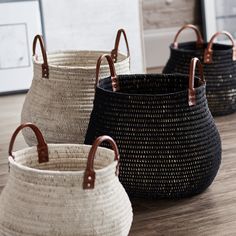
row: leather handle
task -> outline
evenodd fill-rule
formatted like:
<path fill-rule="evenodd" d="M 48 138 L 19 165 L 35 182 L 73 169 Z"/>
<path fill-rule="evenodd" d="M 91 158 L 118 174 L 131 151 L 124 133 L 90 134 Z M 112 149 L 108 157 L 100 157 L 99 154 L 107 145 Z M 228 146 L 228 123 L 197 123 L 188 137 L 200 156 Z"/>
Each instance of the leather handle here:
<path fill-rule="evenodd" d="M 105 136 L 101 136 L 96 139 L 93 144 L 88 155 L 88 159 L 86 169 L 84 175 L 83 185 L 83 189 L 93 189 L 95 185 L 95 182 L 96 174 L 94 170 L 94 160 L 96 152 L 98 147 L 102 142 L 107 141 L 111 146 L 114 151 L 115 155 L 114 161 L 118 161 L 118 163 L 116 169 L 116 175 L 118 175 L 119 167 L 119 155 L 118 148 L 115 142 L 110 136 L 104 135 Z"/>
<path fill-rule="evenodd" d="M 8 152 L 10 157 L 11 156 L 12 156 L 14 160 L 14 157 L 12 153 L 14 143 L 17 136 L 19 132 L 23 129 L 27 127 L 31 128 L 35 134 L 36 137 L 38 142 L 37 148 L 38 156 L 38 162 L 40 163 L 47 162 L 49 161 L 48 152 L 48 148 L 46 143 L 40 130 L 34 124 L 30 123 L 24 123 L 26 124 L 22 124 L 16 129 L 11 138 Z"/>
<path fill-rule="evenodd" d="M 130 51 L 128 42 L 126 33 L 124 29 L 119 29 L 117 33 L 116 40 L 115 39 L 115 44 L 114 48 L 111 52 L 111 56 L 115 64 L 117 62 L 118 54 L 119 45 L 121 36 L 123 34 L 124 39 L 126 44 L 127 52 L 127 57 L 131 56 L 130 55 Z"/>
<path fill-rule="evenodd" d="M 233 51 L 232 56 L 232 60 L 235 61 L 236 59 L 236 45 L 234 40 L 232 36 L 229 32 L 225 31 L 220 31 L 222 32 L 217 32 L 213 35 L 208 44 L 207 48 L 205 49 L 204 56 L 204 63 L 209 64 L 211 64 L 213 60 L 212 59 L 213 51 L 212 49 L 213 43 L 216 37 L 218 37 L 220 35 L 224 35 L 228 37 L 232 43 L 233 48 L 232 49 Z"/>
<path fill-rule="evenodd" d="M 195 75 L 196 65 L 198 65 L 199 75 L 200 73 L 200 78 L 203 84 L 205 81 L 203 73 L 203 68 L 201 63 L 199 59 L 195 57 L 191 59 L 190 67 L 189 78 L 188 98 L 188 102 L 189 106 L 193 106 L 196 105 L 196 97 L 194 85 Z"/>
<path fill-rule="evenodd" d="M 99 81 L 99 76 L 101 63 L 105 57 L 109 65 L 111 77 L 112 83 L 112 87 L 113 91 L 118 91 L 119 89 L 119 85 L 117 77 L 115 70 L 115 68 L 113 60 L 110 55 L 106 54 L 104 54 L 100 56 L 97 61 L 96 70 L 96 78 L 95 87 L 97 86 Z"/>
<path fill-rule="evenodd" d="M 179 30 L 175 36 L 173 44 L 173 47 L 177 49 L 178 48 L 178 44 L 177 40 L 181 32 L 186 29 L 193 29 L 196 34 L 197 38 L 196 43 L 197 48 L 202 48 L 203 46 L 204 41 L 201 33 L 198 28 L 194 25 L 190 24 L 187 24 L 185 25 L 181 28 Z"/>
<path fill-rule="evenodd" d="M 33 44 L 33 56 L 36 56 L 36 51 L 37 41 L 39 41 L 42 55 L 43 56 L 42 73 L 42 78 L 48 78 L 49 76 L 49 69 L 48 65 L 47 56 L 44 44 L 44 41 L 41 35 L 37 35 L 34 37 Z"/>

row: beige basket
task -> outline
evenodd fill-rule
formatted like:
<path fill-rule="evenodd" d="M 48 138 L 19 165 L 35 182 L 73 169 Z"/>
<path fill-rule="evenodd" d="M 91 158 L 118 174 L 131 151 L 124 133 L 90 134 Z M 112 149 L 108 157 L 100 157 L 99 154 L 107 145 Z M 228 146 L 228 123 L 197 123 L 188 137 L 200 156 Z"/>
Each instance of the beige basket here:
<path fill-rule="evenodd" d="M 107 235 L 114 236 L 128 235 L 131 226 L 133 214 L 130 201 L 124 189 L 120 183 L 117 176 L 119 155 L 117 147 L 113 139 L 108 136 L 101 136 L 96 140 L 92 146 L 76 144 L 46 144 L 42 135 L 38 128 L 30 123 L 19 126 L 13 135 L 10 143 L 9 152 L 10 173 L 8 181 L 0 197 L 0 236 L 75 236 L 79 235 L 84 236 L 98 235 L 105 236 Z M 16 152 L 12 156 L 12 149 L 14 141 L 19 131 L 25 127 L 29 127 L 35 132 L 38 142 L 38 146 L 24 149 Z M 98 147 L 104 141 L 108 141 L 114 150 Z"/>
<path fill-rule="evenodd" d="M 31 87 L 27 95 L 22 109 L 21 120 L 22 123 L 31 122 L 37 125 L 42 132 L 47 142 L 52 143 L 83 143 L 93 105 L 94 95 L 96 64 L 98 57 L 102 54 L 107 53 L 111 54 L 115 64 L 116 70 L 118 74 L 125 74 L 130 73 L 130 56 L 127 38 L 124 29 L 119 29 L 117 35 L 114 48 L 111 52 L 97 51 L 66 51 L 51 53 L 47 54 L 44 48 L 43 40 L 41 36 L 37 35 L 34 40 L 33 47 L 33 53 L 34 75 Z M 23 134 L 27 144 L 31 146 L 37 143 L 31 130 L 25 129 Z M 118 53 L 119 44 L 122 33 L 123 33 L 127 48 L 127 56 Z M 109 69 L 108 65 L 104 64 L 101 69 L 101 77 L 109 76 Z M 35 52 L 37 40 L 39 40 L 42 53 L 42 57 L 35 56 Z"/>

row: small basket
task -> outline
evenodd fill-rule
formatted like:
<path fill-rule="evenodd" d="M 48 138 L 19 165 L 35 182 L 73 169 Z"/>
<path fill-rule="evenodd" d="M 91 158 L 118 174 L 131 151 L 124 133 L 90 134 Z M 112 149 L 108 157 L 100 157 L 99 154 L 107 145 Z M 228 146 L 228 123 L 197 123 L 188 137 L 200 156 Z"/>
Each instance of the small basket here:
<path fill-rule="evenodd" d="M 214 116 L 226 115 L 236 111 L 236 45 L 231 34 L 225 31 L 215 33 L 212 37 L 209 43 L 204 43 L 200 32 L 194 25 L 186 25 L 177 32 L 173 43 L 170 46 L 170 57 L 162 73 L 177 73 L 188 74 L 189 62 L 192 57 L 198 57 L 203 64 L 207 86 L 206 87 L 206 93 L 210 110 Z M 197 36 L 196 42 L 190 42 L 178 43 L 177 40 L 180 34 L 185 29 L 193 29 Z M 232 45 L 213 43 L 214 41 L 219 35 L 224 35 L 228 37 Z"/>
<path fill-rule="evenodd" d="M 9 236 L 53 236 L 57 235 L 70 236 L 78 235 L 89 236 L 93 235 L 108 236 L 127 236 L 131 226 L 133 214 L 130 201 L 124 189 L 118 179 L 118 168 L 119 154 L 116 144 L 113 139 L 107 136 L 102 136 L 97 139 L 92 146 L 76 144 L 46 144 L 41 132 L 35 125 L 29 123 L 21 125 L 17 128 L 12 137 L 9 148 L 9 159 L 10 173 L 8 181 L 0 197 L 0 235 Z M 13 144 L 19 131 L 26 127 L 31 128 L 37 137 L 38 145 L 12 153 Z M 108 142 L 114 150 L 98 147 L 104 141 Z"/>
<path fill-rule="evenodd" d="M 105 52 L 100 51 L 65 51 L 50 53 L 46 53 L 42 37 L 38 35 L 34 38 L 33 47 L 33 51 L 34 77 L 31 86 L 24 103 L 21 116 L 21 123 L 30 122 L 36 124 L 42 132 L 47 142 L 52 143 L 84 143 L 84 139 L 93 105 L 94 95 L 94 89 L 97 58 Z M 129 47 L 125 31 L 121 29 L 118 30 L 114 49 L 110 52 L 106 52 L 111 54 L 117 70 L 121 74 L 130 72 L 130 56 Z M 36 141 L 31 130 L 27 129 L 22 132 L 28 145 L 35 145 Z M 117 52 L 122 34 L 124 37 L 127 48 L 127 56 Z M 109 69 L 107 65 L 103 65 L 101 69 L 101 76 L 105 77 L 109 75 Z M 39 40 L 43 57 L 38 57 L 35 53 L 36 45 Z"/>

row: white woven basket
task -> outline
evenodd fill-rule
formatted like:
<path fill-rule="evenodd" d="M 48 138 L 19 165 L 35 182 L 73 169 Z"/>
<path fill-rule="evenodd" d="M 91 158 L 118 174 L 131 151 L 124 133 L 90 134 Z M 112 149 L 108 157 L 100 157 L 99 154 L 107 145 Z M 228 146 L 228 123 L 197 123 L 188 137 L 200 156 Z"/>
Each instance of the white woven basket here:
<path fill-rule="evenodd" d="M 119 156 L 117 147 L 114 141 L 108 136 L 101 136 L 94 142 L 93 146 L 76 144 L 46 144 L 41 133 L 36 126 L 29 123 L 19 126 L 13 135 L 9 149 L 9 154 L 10 173 L 8 181 L 0 197 L 0 236 L 86 236 L 97 235 L 124 236 L 128 235 L 131 226 L 133 214 L 130 201 L 124 189 L 118 179 L 117 172 L 118 160 Z M 29 127 L 33 129 L 36 135 L 38 142 L 38 147 L 31 147 L 12 153 L 12 149 L 15 138 L 18 132 L 25 127 Z M 114 150 L 98 147 L 102 141 L 108 141 Z"/>
<path fill-rule="evenodd" d="M 114 48 L 111 52 L 97 51 L 65 51 L 50 53 L 46 54 L 42 37 L 38 35 L 35 37 L 33 45 L 33 53 L 34 75 L 31 86 L 24 103 L 21 116 L 21 123 L 31 122 L 37 125 L 42 132 L 47 142 L 52 143 L 84 143 L 84 139 L 93 105 L 95 86 L 96 63 L 98 58 L 101 54 L 107 53 L 111 54 L 115 63 L 116 70 L 118 74 L 125 74 L 130 73 L 130 56 L 127 38 L 124 29 L 119 29 L 117 35 Z M 31 130 L 25 129 L 23 134 L 27 144 L 31 146 L 37 143 Z M 127 56 L 118 53 L 119 44 L 122 33 L 123 33 L 127 48 Z M 109 70 L 108 65 L 104 64 L 101 69 L 101 78 L 109 76 Z M 35 51 L 38 39 L 43 53 L 41 57 L 35 56 Z"/>

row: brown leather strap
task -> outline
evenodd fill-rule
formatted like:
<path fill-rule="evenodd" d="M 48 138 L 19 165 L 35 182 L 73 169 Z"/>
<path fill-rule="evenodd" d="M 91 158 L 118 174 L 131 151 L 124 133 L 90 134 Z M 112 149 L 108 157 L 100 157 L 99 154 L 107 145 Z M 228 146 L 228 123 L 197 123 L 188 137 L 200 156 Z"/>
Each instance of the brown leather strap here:
<path fill-rule="evenodd" d="M 11 138 L 8 152 L 10 157 L 11 156 L 12 156 L 14 160 L 14 157 L 12 153 L 13 147 L 16 137 L 20 131 L 24 128 L 28 127 L 32 129 L 36 136 L 38 143 L 37 147 L 38 155 L 38 162 L 40 163 L 47 162 L 49 161 L 48 154 L 48 148 L 46 143 L 40 130 L 34 124 L 30 123 L 24 123 L 26 124 L 22 124 L 16 129 Z"/>
<path fill-rule="evenodd" d="M 125 40 L 127 51 L 127 57 L 131 56 L 130 55 L 130 53 L 129 46 L 126 34 L 124 29 L 119 29 L 117 33 L 116 40 L 115 39 L 115 44 L 114 48 L 111 52 L 111 56 L 115 64 L 117 62 L 118 54 L 120 40 L 122 33 L 123 35 Z"/>
<path fill-rule="evenodd" d="M 198 68 L 200 76 L 202 83 L 205 83 L 205 81 L 203 73 L 203 68 L 201 63 L 199 59 L 195 57 L 196 58 L 192 58 L 190 65 L 189 80 L 188 97 L 188 102 L 189 106 L 193 106 L 196 105 L 196 98 L 194 85 L 196 64 L 198 64 Z"/>
<path fill-rule="evenodd" d="M 99 76 L 101 63 L 105 57 L 109 65 L 111 77 L 112 83 L 112 87 L 113 91 L 118 91 L 119 89 L 119 85 L 117 77 L 115 70 L 114 62 L 113 61 L 110 55 L 106 54 L 104 54 L 100 56 L 97 61 L 96 70 L 96 78 L 95 87 L 97 86 L 99 81 Z"/>
<path fill-rule="evenodd" d="M 98 147 L 102 142 L 107 141 L 111 146 L 114 151 L 115 155 L 114 161 L 118 161 L 115 174 L 118 175 L 119 168 L 119 155 L 118 148 L 114 140 L 109 136 L 104 135 L 97 138 L 94 142 L 91 148 L 89 153 L 88 158 L 86 169 L 84 174 L 83 189 L 93 189 L 95 184 L 96 172 L 95 174 L 94 167 L 94 160 L 96 152 Z"/>
<path fill-rule="evenodd" d="M 217 32 L 213 35 L 208 44 L 207 48 L 205 49 L 204 56 L 204 63 L 209 64 L 213 63 L 212 62 L 213 49 L 212 51 L 212 49 L 213 43 L 216 37 L 218 37 L 220 35 L 225 35 L 229 38 L 232 43 L 232 49 L 233 51 L 232 56 L 232 60 L 235 61 L 236 59 L 236 45 L 234 40 L 232 36 L 229 32 L 225 31 L 220 31 L 222 32 Z"/>
<path fill-rule="evenodd" d="M 49 69 L 48 64 L 46 51 L 44 45 L 44 41 L 41 35 L 36 35 L 33 41 L 33 56 L 36 56 L 36 49 L 37 41 L 39 41 L 42 55 L 43 56 L 42 73 L 42 78 L 48 78 L 49 76 Z"/>
<path fill-rule="evenodd" d="M 191 24 L 186 24 L 188 25 L 185 25 L 181 28 L 179 30 L 176 35 L 174 39 L 173 46 L 173 47 L 177 49 L 178 48 L 178 44 L 177 40 L 181 32 L 186 29 L 193 29 L 196 34 L 197 38 L 196 43 L 196 47 L 198 48 L 202 48 L 203 46 L 204 41 L 202 36 L 201 33 L 197 27 Z"/>

